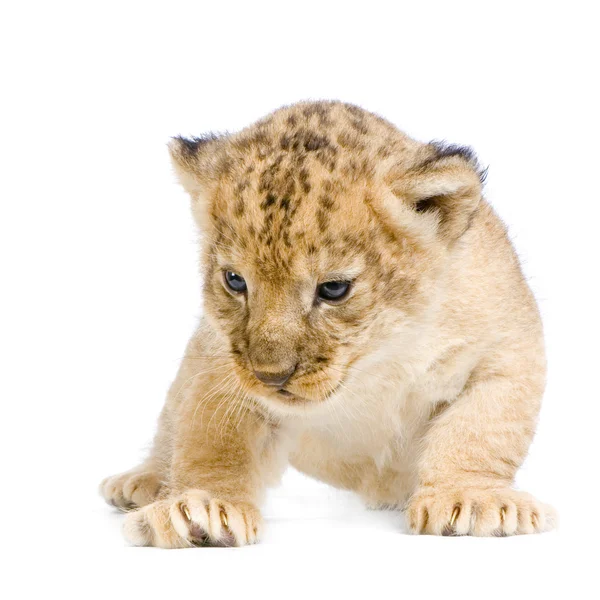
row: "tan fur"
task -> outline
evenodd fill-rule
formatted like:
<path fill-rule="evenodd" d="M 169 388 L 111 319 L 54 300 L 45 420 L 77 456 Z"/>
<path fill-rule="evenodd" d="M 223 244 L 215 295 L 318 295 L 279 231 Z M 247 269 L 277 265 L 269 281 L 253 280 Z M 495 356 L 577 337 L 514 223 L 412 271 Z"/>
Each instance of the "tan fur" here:
<path fill-rule="evenodd" d="M 481 195 L 480 172 L 471 153 L 464 149 L 416 142 L 382 119 L 359 108 L 335 101 L 287 106 L 236 135 L 172 141 L 171 154 L 180 180 L 192 198 L 193 213 L 202 234 L 205 315 L 189 346 L 162 413 L 153 451 L 144 465 L 102 483 L 105 499 L 122 508 L 140 509 L 127 515 L 125 532 L 131 543 L 175 547 L 197 544 L 240 545 L 258 540 L 260 521 L 259 506 L 266 488 L 276 483 L 288 463 L 332 485 L 356 491 L 369 505 L 405 508 L 410 529 L 417 533 L 491 535 L 526 533 L 552 528 L 554 511 L 511 485 L 533 436 L 545 379 L 543 336 L 538 311 L 501 222 Z M 348 297 L 336 305 L 315 300 L 318 285 L 335 279 L 353 281 Z M 283 392 L 261 383 L 253 373 L 276 374 L 295 369 Z M 244 295 L 228 292 L 222 274 L 226 269 L 242 276 L 249 287 Z"/>

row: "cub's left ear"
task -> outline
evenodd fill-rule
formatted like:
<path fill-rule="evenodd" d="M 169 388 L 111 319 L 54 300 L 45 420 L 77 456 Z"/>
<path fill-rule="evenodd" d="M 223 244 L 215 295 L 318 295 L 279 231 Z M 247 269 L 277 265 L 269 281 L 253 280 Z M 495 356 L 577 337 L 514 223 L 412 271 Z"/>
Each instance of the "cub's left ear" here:
<path fill-rule="evenodd" d="M 485 173 L 479 166 L 475 154 L 470 148 L 433 142 L 424 148 L 425 157 L 409 170 L 388 179 L 393 193 L 404 201 L 414 212 L 437 218 L 439 234 L 450 243 L 462 236 L 469 227 L 472 216 L 480 203 Z"/>
<path fill-rule="evenodd" d="M 218 156 L 219 136 L 210 133 L 203 136 L 187 138 L 180 136 L 174 137 L 169 144 L 169 151 L 175 171 L 181 184 L 194 200 L 198 200 L 206 186 L 210 182 Z"/>
<path fill-rule="evenodd" d="M 210 217 L 211 189 L 218 176 L 219 169 L 223 162 L 223 138 L 212 134 L 208 134 L 201 137 L 185 138 L 180 136 L 173 138 L 169 144 L 169 149 L 174 170 L 180 183 L 190 196 L 192 201 L 192 212 L 201 231 L 206 231 L 210 226 Z"/>

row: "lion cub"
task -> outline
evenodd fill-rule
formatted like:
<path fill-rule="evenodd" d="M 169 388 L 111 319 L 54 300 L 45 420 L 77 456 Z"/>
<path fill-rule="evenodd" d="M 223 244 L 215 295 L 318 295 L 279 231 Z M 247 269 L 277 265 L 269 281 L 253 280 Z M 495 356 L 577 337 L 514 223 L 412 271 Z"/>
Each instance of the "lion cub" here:
<path fill-rule="evenodd" d="M 408 526 L 413 533 L 491 536 L 540 532 L 554 527 L 554 511 L 528 494 L 511 488 L 532 439 L 545 383 L 544 343 L 539 314 L 503 225 L 482 196 L 482 174 L 469 148 L 415 142 L 382 118 L 341 102 L 305 102 L 281 109 L 237 134 L 173 140 L 169 149 L 178 178 L 191 197 L 193 214 L 201 233 L 204 282 L 204 317 L 190 342 L 161 414 L 151 456 L 140 466 L 102 482 L 101 490 L 108 503 L 129 511 L 123 528 L 130 543 L 172 548 L 194 545 L 242 545 L 257 542 L 261 527 L 259 507 L 266 488 L 277 483 L 287 464 L 334 486 L 356 491 L 370 506 L 405 508 Z"/>

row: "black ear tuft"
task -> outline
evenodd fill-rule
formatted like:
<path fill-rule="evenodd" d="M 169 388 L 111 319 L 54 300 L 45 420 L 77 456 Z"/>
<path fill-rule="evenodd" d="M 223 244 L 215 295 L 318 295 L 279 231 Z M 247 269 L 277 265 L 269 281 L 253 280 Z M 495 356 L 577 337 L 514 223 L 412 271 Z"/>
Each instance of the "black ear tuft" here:
<path fill-rule="evenodd" d="M 175 143 L 183 154 L 189 157 L 197 153 L 200 148 L 209 142 L 217 140 L 219 136 L 213 132 L 209 132 L 199 137 L 192 137 L 188 138 L 181 136 L 172 137 Z"/>
<path fill-rule="evenodd" d="M 487 176 L 488 168 L 483 168 L 480 164 L 473 148 L 456 144 L 451 144 L 444 141 L 433 140 L 429 145 L 433 147 L 435 151 L 435 155 L 430 159 L 427 162 L 431 163 L 442 159 L 456 156 L 460 157 L 469 163 L 479 176 L 481 182 L 483 185 Z"/>
<path fill-rule="evenodd" d="M 456 144 L 452 144 L 442 141 L 433 141 L 430 143 L 436 150 L 437 158 L 439 159 L 454 156 L 459 156 L 471 163 L 477 163 L 477 158 L 473 149 L 468 146 L 461 146 Z"/>

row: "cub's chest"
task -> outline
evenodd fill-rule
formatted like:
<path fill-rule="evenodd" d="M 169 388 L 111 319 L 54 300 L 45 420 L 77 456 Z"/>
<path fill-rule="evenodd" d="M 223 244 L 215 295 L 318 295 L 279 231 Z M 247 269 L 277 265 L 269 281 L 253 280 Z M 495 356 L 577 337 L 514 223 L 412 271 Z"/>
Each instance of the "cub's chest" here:
<path fill-rule="evenodd" d="M 352 460 L 370 458 L 380 467 L 396 457 L 412 453 L 411 447 L 416 445 L 437 405 L 455 400 L 461 393 L 476 363 L 476 358 L 470 353 L 451 351 L 441 358 L 431 362 L 429 367 L 417 371 L 413 380 L 408 377 L 405 369 L 391 370 L 380 375 L 350 382 L 346 390 L 332 401 L 324 415 L 307 427 L 306 432 L 313 440 L 318 441 L 329 453 Z"/>

